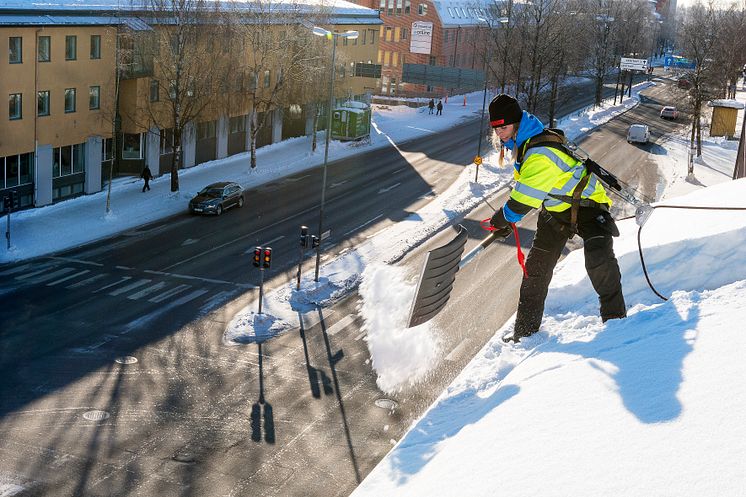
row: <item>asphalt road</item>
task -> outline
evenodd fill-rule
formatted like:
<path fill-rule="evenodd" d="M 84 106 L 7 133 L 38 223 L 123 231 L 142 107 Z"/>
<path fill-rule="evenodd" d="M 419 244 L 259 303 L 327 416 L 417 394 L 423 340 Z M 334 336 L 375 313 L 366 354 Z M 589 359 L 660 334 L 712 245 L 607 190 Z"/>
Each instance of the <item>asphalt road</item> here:
<path fill-rule="evenodd" d="M 387 398 L 377 389 L 357 310 L 359 296 L 351 295 L 334 306 L 303 317 L 304 327 L 261 344 L 229 347 L 222 342 L 224 328 L 236 312 L 256 298 L 258 274 L 250 265 L 249 253 L 255 245 L 272 245 L 275 264 L 266 276 L 269 288 L 294 280 L 298 254 L 297 238 L 301 223 L 316 228 L 321 170 L 308 171 L 249 192 L 245 208 L 230 210 L 218 219 L 177 216 L 104 241 L 25 263 L 0 267 L 0 394 L 0 480 L 25 487 L 22 496 L 347 496 L 452 379 L 514 311 L 520 277 L 512 240 L 494 245 L 459 273 L 449 306 L 434 320 L 443 342 L 444 355 L 428 382 Z M 329 165 L 325 223 L 333 232 L 324 245 L 325 256 L 330 258 L 412 213 L 450 185 L 476 151 L 477 125 L 469 122 L 450 131 Z M 651 154 L 666 152 L 657 145 L 635 146 L 625 143 L 626 129 L 631 122 L 650 122 L 654 140 L 677 125 L 657 118 L 660 106 L 677 98 L 664 84 L 648 91 L 649 101 L 594 132 L 581 144 L 597 161 L 652 197 L 659 181 Z M 416 274 L 426 250 L 445 242 L 454 233 L 449 229 L 411 251 L 400 263 Z M 478 221 L 490 216 L 493 208 L 486 204 L 461 221 L 471 232 L 467 250 L 482 239 Z M 522 243 L 529 247 L 533 230 L 530 216 L 521 226 Z M 505 201 L 506 190 L 488 200 L 495 208 Z"/>

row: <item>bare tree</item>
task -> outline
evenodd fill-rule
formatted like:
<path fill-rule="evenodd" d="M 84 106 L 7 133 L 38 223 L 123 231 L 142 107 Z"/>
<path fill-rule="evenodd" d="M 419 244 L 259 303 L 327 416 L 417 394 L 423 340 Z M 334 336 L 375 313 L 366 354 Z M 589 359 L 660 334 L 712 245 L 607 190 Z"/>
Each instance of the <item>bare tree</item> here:
<path fill-rule="evenodd" d="M 715 88 L 717 79 L 715 67 L 713 60 L 716 43 L 717 14 L 713 5 L 704 6 L 697 4 L 688 9 L 681 28 L 680 37 L 684 56 L 688 58 L 695 66 L 689 75 L 692 85 L 689 91 L 692 113 L 692 125 L 690 137 L 690 146 L 694 147 L 696 141 L 697 156 L 701 156 L 701 124 L 702 106 L 712 95 L 711 88 Z M 689 165 L 689 174 L 693 173 L 692 164 Z"/>
<path fill-rule="evenodd" d="M 303 103 L 296 91 L 304 85 L 315 84 L 309 75 L 319 58 L 318 49 L 309 30 L 299 25 L 307 14 L 301 5 L 290 2 L 273 2 L 266 0 L 256 0 L 249 4 L 233 5 L 231 12 L 233 34 L 239 45 L 234 44 L 233 50 L 240 52 L 235 59 L 239 61 L 237 72 L 243 80 L 241 97 L 251 110 L 249 123 L 250 151 L 250 166 L 253 170 L 257 165 L 256 150 L 257 138 L 261 129 L 268 124 L 271 112 L 285 108 L 300 110 Z"/>
<path fill-rule="evenodd" d="M 142 112 L 128 117 L 138 123 L 149 123 L 168 133 L 173 145 L 171 165 L 171 192 L 179 191 L 178 171 L 183 163 L 183 144 L 188 126 L 194 124 L 212 103 L 222 84 L 221 78 L 226 72 L 226 57 L 215 56 L 216 41 L 226 38 L 222 35 L 223 23 L 218 22 L 222 17 L 218 4 L 201 0 L 148 0 L 148 13 L 151 24 L 156 27 L 147 39 L 141 39 L 136 53 L 142 53 L 145 63 L 152 64 L 152 84 L 157 85 L 159 98 L 155 99 L 143 98 L 146 102 Z"/>
<path fill-rule="evenodd" d="M 735 4 L 724 10 L 720 11 L 716 14 L 717 18 L 716 44 L 713 56 L 714 68 L 717 73 L 721 95 L 725 98 L 735 98 L 735 87 L 746 61 L 746 11 L 746 3 L 742 3 L 740 8 Z"/>

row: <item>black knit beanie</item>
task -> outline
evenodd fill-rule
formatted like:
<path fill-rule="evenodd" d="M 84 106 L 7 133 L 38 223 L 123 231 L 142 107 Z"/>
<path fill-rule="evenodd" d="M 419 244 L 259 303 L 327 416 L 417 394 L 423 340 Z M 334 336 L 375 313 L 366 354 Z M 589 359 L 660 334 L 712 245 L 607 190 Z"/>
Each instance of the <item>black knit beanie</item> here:
<path fill-rule="evenodd" d="M 520 122 L 522 115 L 522 110 L 516 99 L 506 94 L 499 94 L 492 99 L 489 106 L 490 126 L 497 127 Z"/>

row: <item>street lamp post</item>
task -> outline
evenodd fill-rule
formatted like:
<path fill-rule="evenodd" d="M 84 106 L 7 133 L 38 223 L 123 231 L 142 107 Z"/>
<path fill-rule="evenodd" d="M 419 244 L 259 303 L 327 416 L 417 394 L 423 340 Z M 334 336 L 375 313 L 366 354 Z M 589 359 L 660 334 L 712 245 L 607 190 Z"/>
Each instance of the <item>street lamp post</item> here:
<path fill-rule="evenodd" d="M 322 236 L 324 213 L 326 182 L 327 184 L 327 171 L 328 155 L 332 124 L 332 115 L 334 104 L 334 87 L 335 71 L 336 41 L 338 38 L 355 39 L 359 36 L 357 31 L 347 31 L 343 33 L 335 33 L 317 26 L 312 26 L 313 35 L 322 36 L 332 41 L 331 69 L 331 73 L 329 97 L 329 103 L 325 141 L 325 146 L 322 177 L 322 185 L 318 227 L 318 240 L 316 250 L 315 282 L 319 281 Z"/>
<path fill-rule="evenodd" d="M 483 103 L 481 113 L 479 129 L 478 148 L 477 155 L 474 160 L 475 166 L 475 182 L 478 182 L 478 177 L 479 167 L 482 162 L 481 153 L 481 149 L 483 134 L 483 127 L 486 104 L 487 88 L 488 76 L 487 78 L 488 68 L 488 60 L 486 48 L 485 47 L 484 58 L 484 78 L 483 99 Z M 489 20 L 479 17 L 477 19 L 487 24 L 491 31 L 492 27 L 492 23 Z M 501 23 L 506 23 L 509 21 L 507 17 L 497 19 Z"/>

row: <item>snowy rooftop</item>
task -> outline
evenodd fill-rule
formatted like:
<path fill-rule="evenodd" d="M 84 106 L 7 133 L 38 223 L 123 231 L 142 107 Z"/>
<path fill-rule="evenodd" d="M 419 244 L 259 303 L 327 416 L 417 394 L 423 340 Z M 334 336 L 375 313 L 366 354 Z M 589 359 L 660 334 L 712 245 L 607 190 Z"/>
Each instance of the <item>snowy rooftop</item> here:
<path fill-rule="evenodd" d="M 149 2 L 141 0 L 124 1 L 120 0 L 97 0 L 88 2 L 69 0 L 10 0 L 0 2 L 0 25 L 63 24 L 101 24 L 103 20 L 98 15 L 122 12 L 140 12 L 150 10 Z M 263 9 L 270 8 L 274 11 L 294 10 L 300 13 L 315 11 L 319 8 L 330 8 L 333 16 L 332 24 L 350 24 L 369 23 L 374 19 L 380 24 L 378 11 L 342 0 L 327 1 L 323 0 L 279 0 L 264 4 Z M 238 11 L 256 9 L 257 2 L 249 0 L 232 0 L 229 7 Z"/>
<path fill-rule="evenodd" d="M 723 107 L 737 109 L 742 109 L 745 107 L 743 103 L 733 99 L 719 99 L 708 102 L 708 106 L 713 107 Z"/>
<path fill-rule="evenodd" d="M 486 26 L 485 19 L 493 28 L 499 24 L 498 20 L 492 17 L 496 10 L 496 3 L 492 0 L 458 1 L 460 0 L 433 0 L 433 4 L 441 20 L 443 27 L 448 28 L 474 26 Z"/>

